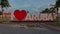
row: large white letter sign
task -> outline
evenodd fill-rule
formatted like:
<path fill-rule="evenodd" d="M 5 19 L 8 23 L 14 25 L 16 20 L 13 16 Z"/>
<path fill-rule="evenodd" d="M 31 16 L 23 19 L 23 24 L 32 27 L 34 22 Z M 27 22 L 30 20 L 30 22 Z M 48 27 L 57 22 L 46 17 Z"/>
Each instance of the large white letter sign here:
<path fill-rule="evenodd" d="M 26 21 L 30 21 L 31 19 L 31 15 L 28 13 L 25 19 Z"/>
<path fill-rule="evenodd" d="M 28 13 L 25 19 L 27 21 L 50 21 L 48 20 L 53 21 L 54 18 L 56 19 L 56 15 L 55 14 L 53 19 L 53 17 L 51 13 L 50 14 L 44 13 L 46 14 L 33 14 L 31 15 Z"/>
<path fill-rule="evenodd" d="M 35 22 L 36 21 L 38 20 L 38 15 L 34 14 L 33 13 L 32 18 Z"/>
<path fill-rule="evenodd" d="M 51 20 L 52 22 L 53 18 L 51 12 L 48 16 L 48 20 Z"/>
<path fill-rule="evenodd" d="M 46 14 L 41 14 L 40 17 L 41 20 L 46 21 L 48 19 L 48 15 Z"/>

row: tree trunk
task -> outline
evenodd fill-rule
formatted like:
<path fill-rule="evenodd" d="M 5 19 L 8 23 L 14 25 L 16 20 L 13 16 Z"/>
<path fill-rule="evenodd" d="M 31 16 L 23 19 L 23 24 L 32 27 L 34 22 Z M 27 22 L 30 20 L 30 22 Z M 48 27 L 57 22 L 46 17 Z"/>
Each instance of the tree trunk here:
<path fill-rule="evenodd" d="M 3 6 L 1 6 L 2 14 L 2 20 L 3 18 L 3 10 L 4 12 Z"/>
<path fill-rule="evenodd" d="M 59 8 L 57 8 L 57 23 L 58 21 L 58 17 L 59 15 L 58 14 Z"/>

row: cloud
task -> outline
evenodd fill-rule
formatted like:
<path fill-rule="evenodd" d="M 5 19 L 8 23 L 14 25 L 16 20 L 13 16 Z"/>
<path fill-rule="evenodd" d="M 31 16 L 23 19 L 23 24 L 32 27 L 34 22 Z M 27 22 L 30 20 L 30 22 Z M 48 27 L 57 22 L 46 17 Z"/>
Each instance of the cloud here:
<path fill-rule="evenodd" d="M 28 8 L 32 5 L 28 4 L 23 4 L 25 5 L 19 5 L 14 7 L 14 9 L 21 9 L 19 10 L 23 9 L 26 9 L 27 11 L 27 7 Z"/>
<path fill-rule="evenodd" d="M 45 8 L 50 6 L 48 5 L 55 2 L 55 0 L 9 0 L 10 3 L 12 7 L 11 10 L 18 9 L 25 9 L 30 11 L 28 12 L 37 12 L 40 13 L 38 12 Z"/>
<path fill-rule="evenodd" d="M 27 7 L 25 8 L 32 6 L 29 4 L 23 4 L 25 5 L 21 5 L 20 8 L 22 8 Z"/>

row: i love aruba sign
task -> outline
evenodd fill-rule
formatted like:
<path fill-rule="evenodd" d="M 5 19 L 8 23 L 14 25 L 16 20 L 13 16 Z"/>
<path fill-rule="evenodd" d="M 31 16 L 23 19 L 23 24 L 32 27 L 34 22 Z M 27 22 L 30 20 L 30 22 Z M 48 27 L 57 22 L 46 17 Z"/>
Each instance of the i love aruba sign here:
<path fill-rule="evenodd" d="M 53 17 L 51 13 L 48 15 L 47 13 L 45 14 L 41 14 L 35 15 L 37 14 L 30 15 L 30 14 L 25 11 L 27 10 L 15 10 L 14 13 L 15 18 L 19 20 L 20 21 L 24 21 L 22 20 L 29 21 L 50 21 L 48 20 L 53 21 L 53 19 L 56 19 L 57 16 L 54 12 L 54 18 Z"/>

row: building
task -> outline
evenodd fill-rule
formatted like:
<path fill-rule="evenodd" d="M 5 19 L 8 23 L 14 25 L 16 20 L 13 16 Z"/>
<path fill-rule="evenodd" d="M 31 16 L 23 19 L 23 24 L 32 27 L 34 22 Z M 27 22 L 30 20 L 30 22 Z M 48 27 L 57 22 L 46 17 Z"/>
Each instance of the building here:
<path fill-rule="evenodd" d="M 58 12 L 58 17 L 60 17 L 60 6 Z"/>

